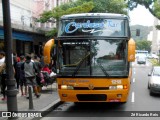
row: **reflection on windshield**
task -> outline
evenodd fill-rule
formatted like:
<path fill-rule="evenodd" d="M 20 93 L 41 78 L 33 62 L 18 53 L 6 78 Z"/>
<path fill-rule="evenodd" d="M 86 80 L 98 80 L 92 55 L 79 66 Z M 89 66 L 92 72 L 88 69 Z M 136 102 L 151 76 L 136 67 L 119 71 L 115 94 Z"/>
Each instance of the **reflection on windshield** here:
<path fill-rule="evenodd" d="M 112 42 L 108 40 L 98 40 L 100 41 L 95 41 L 95 42 L 92 47 L 95 54 L 93 59 L 93 63 L 92 65 L 94 69 L 93 70 L 93 74 L 100 75 L 102 75 L 101 68 L 100 70 L 99 63 L 100 63 L 103 68 L 107 73 L 109 75 L 115 75 L 126 74 L 127 70 L 127 67 L 125 62 L 126 54 L 126 44 L 125 42 L 121 40 L 113 41 Z"/>
<path fill-rule="evenodd" d="M 62 75 L 69 76 L 127 76 L 128 74 L 128 63 L 126 60 L 127 56 L 126 51 L 127 51 L 126 46 L 127 45 L 125 40 L 92 40 L 80 41 L 80 40 L 77 42 L 65 42 L 65 40 L 62 44 L 62 48 L 61 48 L 63 55 L 59 55 L 63 59 L 59 59 L 59 63 L 61 64 L 60 74 Z"/>

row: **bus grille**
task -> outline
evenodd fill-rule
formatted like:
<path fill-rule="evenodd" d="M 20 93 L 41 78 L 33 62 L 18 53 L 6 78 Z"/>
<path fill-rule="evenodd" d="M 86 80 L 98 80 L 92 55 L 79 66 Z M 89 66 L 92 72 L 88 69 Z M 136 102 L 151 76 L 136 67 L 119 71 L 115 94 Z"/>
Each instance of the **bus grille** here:
<path fill-rule="evenodd" d="M 107 99 L 107 95 L 103 94 L 78 94 L 76 95 L 78 100 L 81 101 L 106 101 Z"/>
<path fill-rule="evenodd" d="M 96 88 L 92 89 L 93 90 L 109 90 L 109 87 L 94 87 Z M 87 87 L 74 87 L 74 90 L 91 90 Z"/>

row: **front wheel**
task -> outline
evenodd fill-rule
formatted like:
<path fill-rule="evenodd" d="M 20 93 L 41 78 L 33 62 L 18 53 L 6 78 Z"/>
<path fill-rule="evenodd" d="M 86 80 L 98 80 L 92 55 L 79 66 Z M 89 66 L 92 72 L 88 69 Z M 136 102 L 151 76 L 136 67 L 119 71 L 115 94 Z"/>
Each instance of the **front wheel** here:
<path fill-rule="evenodd" d="M 80 102 L 75 102 L 73 103 L 77 106 L 80 105 Z"/>
<path fill-rule="evenodd" d="M 150 89 L 149 82 L 148 84 L 148 89 Z"/>
<path fill-rule="evenodd" d="M 150 97 L 151 95 L 152 97 L 153 93 L 150 89 Z"/>

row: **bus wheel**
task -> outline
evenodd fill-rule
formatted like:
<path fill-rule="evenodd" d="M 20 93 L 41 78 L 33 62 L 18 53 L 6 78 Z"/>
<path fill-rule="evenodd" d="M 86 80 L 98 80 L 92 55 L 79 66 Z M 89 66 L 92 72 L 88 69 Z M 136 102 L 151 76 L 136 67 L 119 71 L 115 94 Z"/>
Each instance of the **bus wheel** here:
<path fill-rule="evenodd" d="M 123 101 L 125 102 L 120 102 L 123 104 L 127 103 L 127 101 Z"/>
<path fill-rule="evenodd" d="M 74 104 L 78 106 L 79 104 L 80 106 L 80 102 L 74 102 Z"/>
<path fill-rule="evenodd" d="M 149 82 L 148 84 L 148 89 L 150 89 Z"/>
<path fill-rule="evenodd" d="M 150 96 L 153 96 L 153 93 L 150 89 Z"/>

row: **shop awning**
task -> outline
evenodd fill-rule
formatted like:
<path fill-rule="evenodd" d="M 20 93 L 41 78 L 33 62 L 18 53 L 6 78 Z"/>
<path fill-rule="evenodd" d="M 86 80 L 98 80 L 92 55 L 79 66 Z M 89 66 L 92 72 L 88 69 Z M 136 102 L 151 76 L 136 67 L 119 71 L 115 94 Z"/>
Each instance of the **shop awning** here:
<path fill-rule="evenodd" d="M 2 29 L 0 29 L 0 39 L 4 39 L 4 33 Z"/>
<path fill-rule="evenodd" d="M 30 34 L 19 32 L 13 31 L 12 34 L 13 39 L 15 39 L 25 41 L 33 41 L 33 36 Z M 2 28 L 0 28 L 0 39 L 4 39 L 4 32 Z"/>

